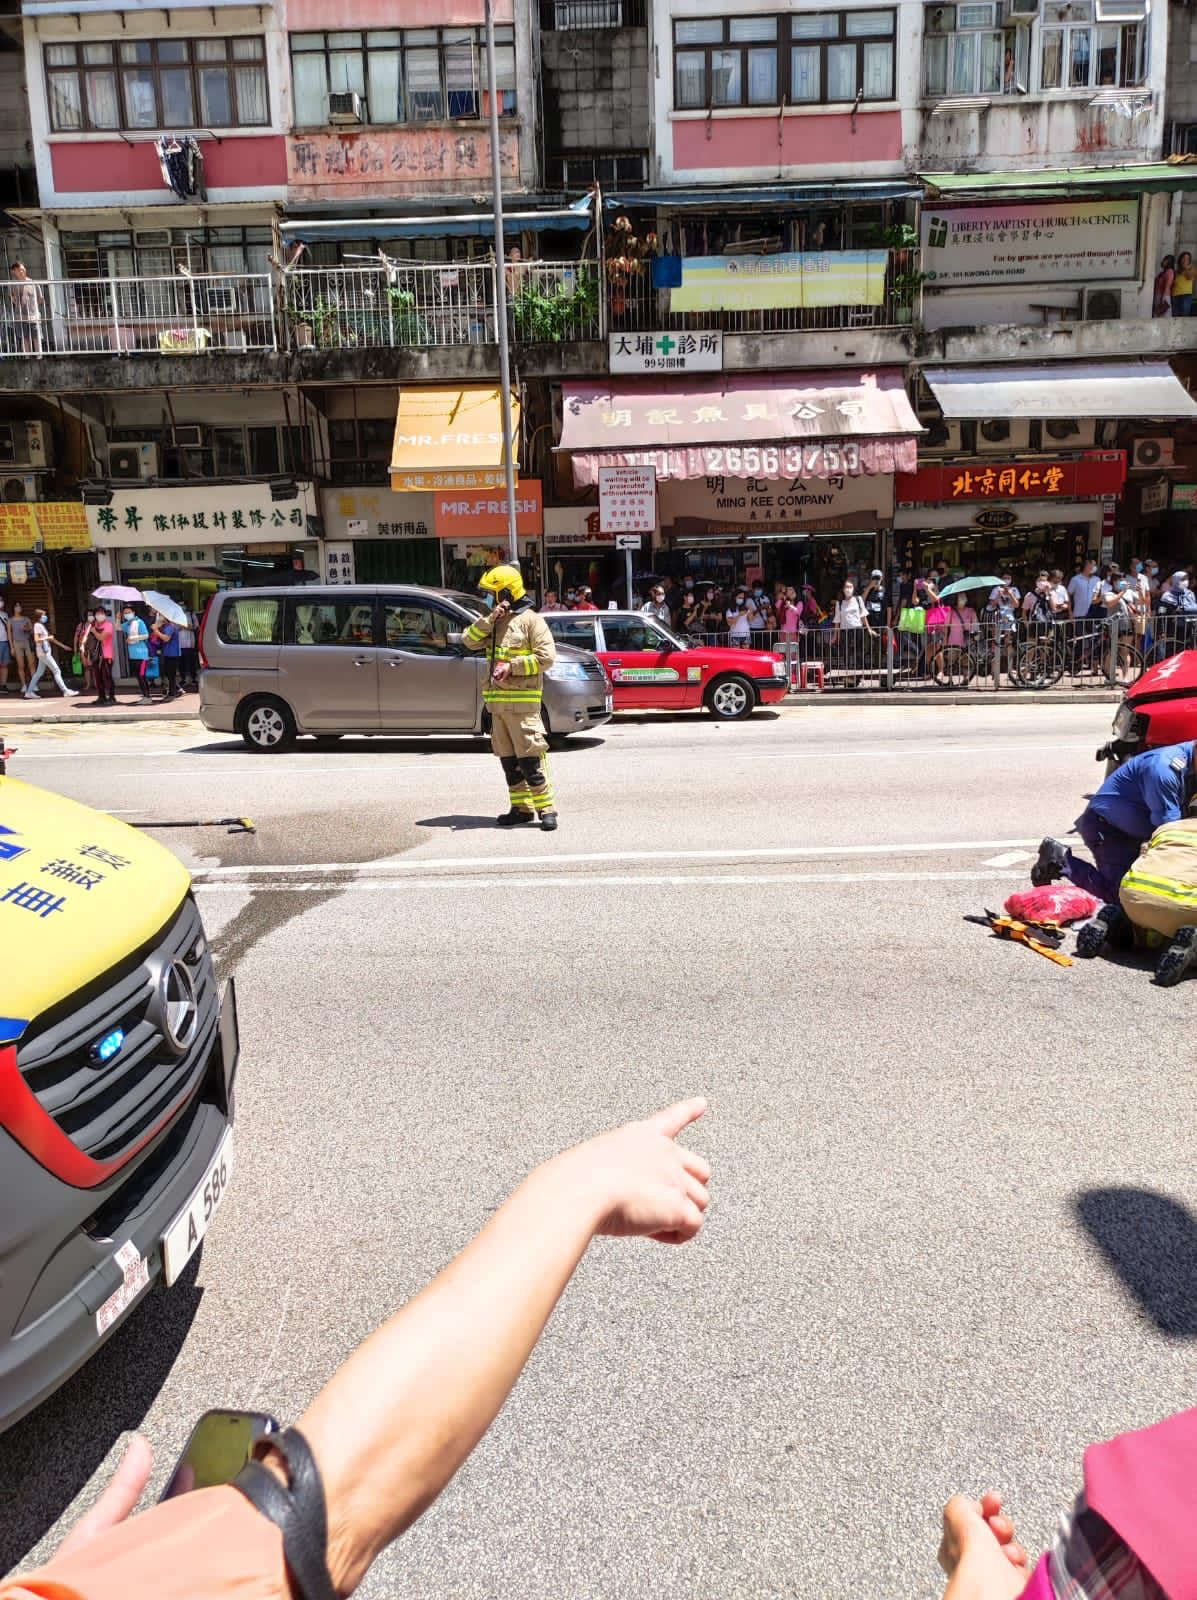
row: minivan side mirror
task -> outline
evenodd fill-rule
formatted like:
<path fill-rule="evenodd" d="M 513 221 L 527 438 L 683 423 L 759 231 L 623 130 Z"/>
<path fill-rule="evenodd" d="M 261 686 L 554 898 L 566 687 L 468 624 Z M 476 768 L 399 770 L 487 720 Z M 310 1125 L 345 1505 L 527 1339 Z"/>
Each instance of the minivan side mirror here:
<path fill-rule="evenodd" d="M 451 631 L 447 636 L 447 641 L 450 646 L 460 649 L 464 647 L 464 633 Z"/>

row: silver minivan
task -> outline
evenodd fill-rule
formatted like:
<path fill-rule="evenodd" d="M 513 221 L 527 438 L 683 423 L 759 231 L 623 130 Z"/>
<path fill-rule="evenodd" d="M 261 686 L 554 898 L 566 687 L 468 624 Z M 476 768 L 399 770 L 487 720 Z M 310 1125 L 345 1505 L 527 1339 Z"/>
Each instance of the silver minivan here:
<path fill-rule="evenodd" d="M 223 590 L 210 601 L 201 626 L 200 719 L 208 730 L 239 733 L 252 750 L 273 751 L 285 748 L 300 734 L 334 739 L 344 734 L 485 734 L 482 688 L 487 665 L 483 654 L 467 651 L 460 636 L 484 603 L 465 593 L 403 585 L 309 586 Z M 602 664 L 589 652 L 558 645 L 556 665 L 545 674 L 542 715 L 550 738 L 559 738 L 604 724 L 612 713 L 612 687 Z"/>

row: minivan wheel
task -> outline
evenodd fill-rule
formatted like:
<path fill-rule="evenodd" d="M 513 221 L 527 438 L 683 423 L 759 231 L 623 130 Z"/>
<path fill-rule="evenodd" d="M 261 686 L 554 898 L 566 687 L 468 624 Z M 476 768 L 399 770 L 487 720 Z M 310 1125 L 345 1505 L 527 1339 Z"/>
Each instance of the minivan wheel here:
<path fill-rule="evenodd" d="M 755 691 L 749 680 L 737 675 L 731 675 L 717 680 L 707 691 L 706 702 L 709 710 L 718 718 L 725 720 L 737 720 L 751 715 L 756 703 Z"/>
<path fill-rule="evenodd" d="M 296 725 L 290 709 L 281 701 L 273 698 L 262 698 L 250 702 L 242 713 L 240 730 L 244 741 L 250 749 L 259 752 L 276 752 L 289 746 L 296 739 Z"/>

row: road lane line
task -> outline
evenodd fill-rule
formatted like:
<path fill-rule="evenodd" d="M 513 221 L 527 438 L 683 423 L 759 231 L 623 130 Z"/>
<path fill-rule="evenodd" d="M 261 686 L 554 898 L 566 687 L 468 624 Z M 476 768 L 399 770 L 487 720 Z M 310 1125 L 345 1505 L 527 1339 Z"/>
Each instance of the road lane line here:
<path fill-rule="evenodd" d="M 976 841 L 910 842 L 768 847 L 725 847 L 717 849 L 564 853 L 541 857 L 523 856 L 431 857 L 408 860 L 267 865 L 263 864 L 231 865 L 199 869 L 193 874 L 198 882 L 233 876 L 352 874 L 368 875 L 425 873 L 440 870 L 484 869 L 502 873 L 512 868 L 554 868 L 564 865 L 617 864 L 705 861 L 725 863 L 740 860 L 773 860 L 944 853 L 1036 847 L 1039 839 L 980 840 Z"/>
<path fill-rule="evenodd" d="M 1033 855 L 1029 852 L 1021 850 L 1015 850 L 985 859 L 984 865 L 997 868 L 1007 868 L 1034 859 Z"/>
<path fill-rule="evenodd" d="M 472 892 L 483 889 L 581 889 L 645 887 L 750 887 L 763 884 L 784 884 L 792 887 L 890 883 L 1009 882 L 1015 875 L 993 869 L 918 873 L 886 872 L 790 874 L 772 873 L 734 874 L 634 874 L 600 875 L 576 874 L 542 877 L 447 878 L 405 879 L 369 877 L 351 878 L 336 886 L 338 892 L 366 892 L 443 890 Z M 195 892 L 204 895 L 251 892 L 256 894 L 311 893 L 328 890 L 327 879 L 313 878 L 305 881 L 270 884 L 248 884 L 244 882 L 195 883 Z"/>

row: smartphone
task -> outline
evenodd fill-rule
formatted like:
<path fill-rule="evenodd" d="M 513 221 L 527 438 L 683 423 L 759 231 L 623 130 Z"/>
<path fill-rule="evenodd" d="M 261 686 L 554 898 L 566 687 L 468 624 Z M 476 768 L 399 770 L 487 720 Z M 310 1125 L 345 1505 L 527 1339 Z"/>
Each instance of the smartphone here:
<path fill-rule="evenodd" d="M 253 1447 L 258 1440 L 281 1429 L 279 1422 L 267 1413 L 214 1408 L 204 1413 L 197 1422 L 160 1498 L 166 1500 L 190 1491 L 232 1482 L 249 1460 Z"/>

